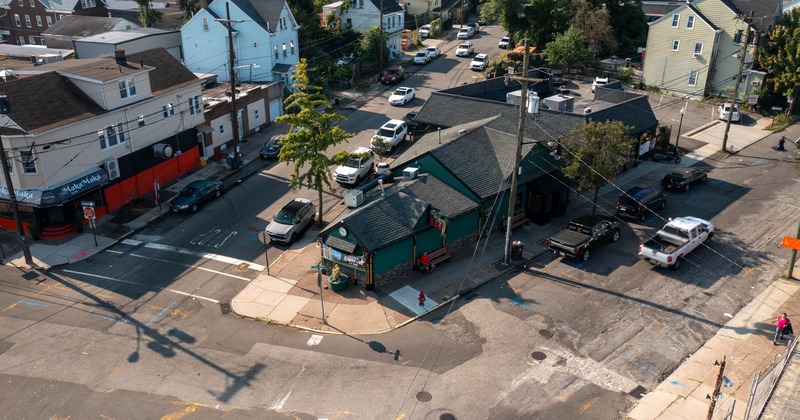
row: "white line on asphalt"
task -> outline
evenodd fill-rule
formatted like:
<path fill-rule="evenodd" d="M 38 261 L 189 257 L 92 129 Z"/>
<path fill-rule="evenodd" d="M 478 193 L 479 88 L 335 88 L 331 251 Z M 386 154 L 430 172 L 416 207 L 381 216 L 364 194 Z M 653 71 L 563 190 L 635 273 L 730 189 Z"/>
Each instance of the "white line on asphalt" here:
<path fill-rule="evenodd" d="M 265 270 L 265 267 L 262 265 L 225 256 L 211 253 L 199 252 L 173 246 L 155 243 L 148 243 L 143 246 L 146 248 L 160 250 L 170 251 L 186 255 L 190 255 L 213 260 L 239 266 L 243 264 L 247 266 L 247 268 L 260 272 Z M 121 243 L 128 245 L 138 246 L 142 242 L 128 239 L 124 239 Z"/>
<path fill-rule="evenodd" d="M 209 272 L 216 274 L 233 278 L 241 280 L 248 282 L 252 281 L 252 279 L 223 272 L 216 270 L 214 270 L 204 267 L 187 264 L 179 263 L 165 259 L 155 258 L 133 253 L 126 253 L 118 251 L 112 250 L 107 249 L 106 252 L 117 254 L 123 254 L 134 257 L 156 261 L 177 265 Z"/>
<path fill-rule="evenodd" d="M 219 303 L 219 301 L 214 299 L 192 294 L 173 289 L 166 288 L 120 279 L 89 273 L 65 269 L 63 271 L 68 273 L 98 278 L 111 281 L 147 287 L 170 292 L 190 297 L 207 301 L 214 303 Z"/>
<path fill-rule="evenodd" d="M 311 335 L 311 336 L 307 342 L 307 346 L 311 346 L 318 345 L 324 337 L 320 335 Z"/>

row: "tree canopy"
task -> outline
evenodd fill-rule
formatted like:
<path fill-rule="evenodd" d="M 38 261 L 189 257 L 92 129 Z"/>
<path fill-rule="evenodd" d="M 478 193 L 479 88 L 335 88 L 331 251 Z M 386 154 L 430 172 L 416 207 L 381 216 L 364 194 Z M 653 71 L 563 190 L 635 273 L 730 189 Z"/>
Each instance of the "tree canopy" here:
<path fill-rule="evenodd" d="M 569 136 L 561 138 L 560 142 L 563 147 L 563 156 L 568 162 L 563 171 L 567 176 L 576 182 L 578 190 L 592 190 L 594 194 L 592 214 L 596 214 L 599 189 L 615 178 L 617 174 L 629 158 L 633 145 L 633 140 L 629 133 L 630 128 L 618 121 L 601 122 L 592 121 L 576 126 L 571 132 Z"/>
<path fill-rule="evenodd" d="M 357 48 L 356 57 L 357 61 L 364 61 L 375 62 L 379 61 L 380 52 L 380 48 L 383 48 L 383 58 L 384 64 L 388 62 L 390 57 L 388 48 L 386 45 L 387 35 L 385 31 L 383 33 L 383 39 L 381 42 L 380 30 L 376 25 L 363 32 L 361 39 Z"/>
<path fill-rule="evenodd" d="M 287 109 L 297 109 L 297 113 L 291 113 L 278 117 L 275 121 L 287 123 L 291 130 L 281 138 L 282 147 L 278 157 L 281 162 L 295 164 L 289 180 L 289 186 L 294 189 L 305 187 L 316 190 L 318 194 L 318 225 L 323 223 L 323 191 L 325 187 L 332 191 L 330 166 L 349 160 L 349 153 L 343 151 L 329 158 L 325 153 L 328 149 L 345 141 L 354 135 L 333 124 L 345 118 L 338 114 L 320 111 L 331 107 L 327 99 L 321 92 L 321 87 L 310 85 L 308 74 L 308 62 L 303 57 L 295 67 L 293 74 L 293 94 L 286 98 L 285 103 Z"/>
<path fill-rule="evenodd" d="M 566 32 L 556 35 L 553 41 L 549 42 L 546 48 L 542 54 L 550 65 L 569 68 L 575 66 L 582 66 L 586 64 L 590 57 L 590 53 L 586 45 L 585 39 L 577 28 L 571 27 Z"/>
<path fill-rule="evenodd" d="M 800 93 L 800 74 L 797 70 L 800 66 L 800 9 L 792 9 L 784 14 L 782 21 L 771 33 L 768 46 L 760 52 L 758 59 L 760 64 L 766 68 L 772 68 L 772 74 L 768 82 L 768 88 L 774 89 L 775 92 L 786 97 L 789 102 L 789 106 L 787 110 L 787 115 L 792 115 L 795 101 Z"/>

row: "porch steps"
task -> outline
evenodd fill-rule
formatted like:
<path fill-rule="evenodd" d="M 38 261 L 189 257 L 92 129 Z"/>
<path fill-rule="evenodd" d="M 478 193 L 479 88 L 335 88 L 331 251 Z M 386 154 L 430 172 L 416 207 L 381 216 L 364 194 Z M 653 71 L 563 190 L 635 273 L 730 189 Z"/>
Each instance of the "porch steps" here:
<path fill-rule="evenodd" d="M 56 240 L 66 238 L 71 236 L 77 233 L 77 232 L 73 224 L 64 222 L 43 227 L 40 233 L 40 239 L 45 240 Z"/>

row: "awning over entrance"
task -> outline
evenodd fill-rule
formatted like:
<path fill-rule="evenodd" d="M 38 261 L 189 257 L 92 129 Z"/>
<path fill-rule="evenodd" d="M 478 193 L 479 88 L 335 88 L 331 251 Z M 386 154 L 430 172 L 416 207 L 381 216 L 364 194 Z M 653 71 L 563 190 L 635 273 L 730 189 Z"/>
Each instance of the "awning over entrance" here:
<path fill-rule="evenodd" d="M 96 168 L 82 174 L 68 181 L 49 189 L 15 189 L 15 194 L 18 201 L 35 207 L 42 207 L 57 206 L 71 199 L 79 196 L 91 190 L 107 183 L 109 180 L 107 173 L 103 168 Z M 10 200 L 8 190 L 6 186 L 0 186 L 0 199 L 5 200 Z"/>
<path fill-rule="evenodd" d="M 206 124 L 201 124 L 195 127 L 200 133 L 207 134 L 211 133 L 215 130 L 213 128 Z"/>
<path fill-rule="evenodd" d="M 331 235 L 326 239 L 325 244 L 326 245 L 344 252 L 349 254 L 353 252 L 356 248 L 356 244 L 340 238 Z"/>
<path fill-rule="evenodd" d="M 280 63 L 275 65 L 272 69 L 272 73 L 274 73 L 283 74 L 288 73 L 292 66 L 289 64 L 287 64 Z"/>

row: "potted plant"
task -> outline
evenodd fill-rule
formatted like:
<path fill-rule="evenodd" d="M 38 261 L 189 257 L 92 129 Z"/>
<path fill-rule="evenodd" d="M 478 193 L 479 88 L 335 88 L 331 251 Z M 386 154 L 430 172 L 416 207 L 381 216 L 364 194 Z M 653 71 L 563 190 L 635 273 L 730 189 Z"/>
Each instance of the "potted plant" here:
<path fill-rule="evenodd" d="M 339 264 L 334 264 L 329 279 L 329 285 L 332 291 L 341 291 L 346 290 L 349 284 L 347 275 L 342 273 L 338 265 Z"/>

